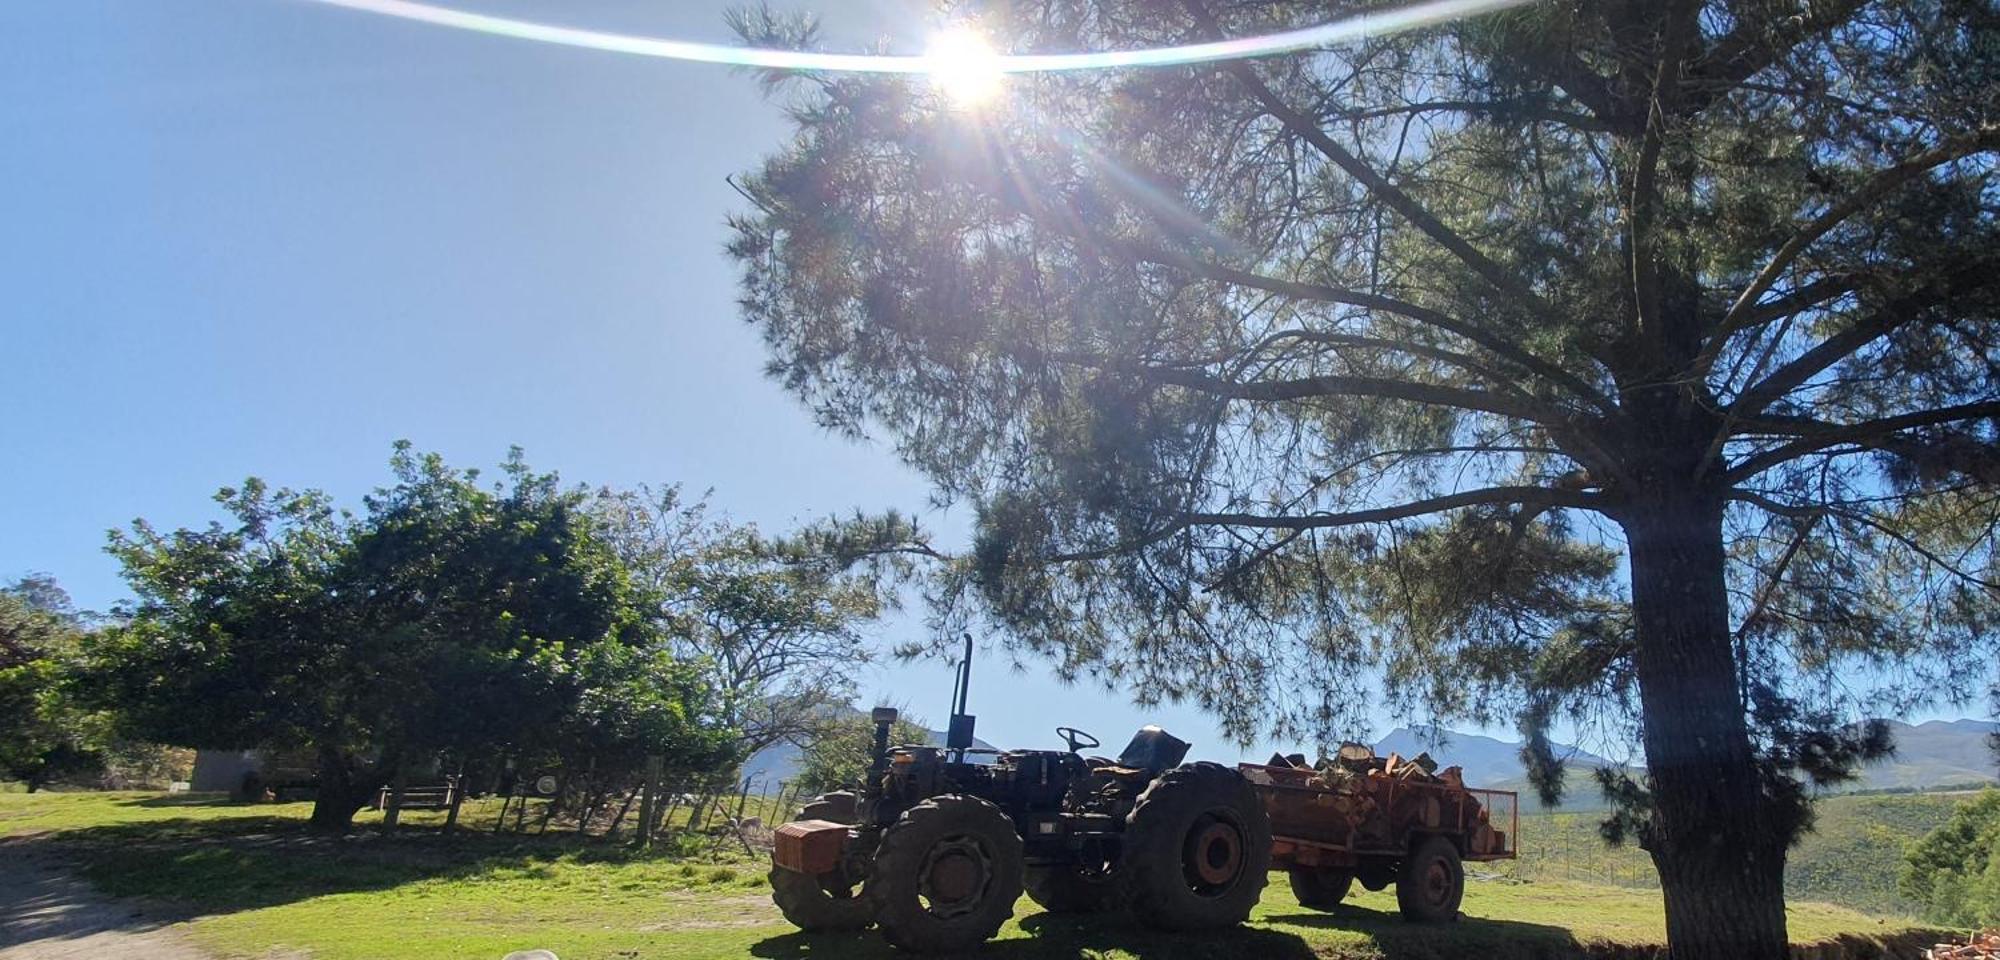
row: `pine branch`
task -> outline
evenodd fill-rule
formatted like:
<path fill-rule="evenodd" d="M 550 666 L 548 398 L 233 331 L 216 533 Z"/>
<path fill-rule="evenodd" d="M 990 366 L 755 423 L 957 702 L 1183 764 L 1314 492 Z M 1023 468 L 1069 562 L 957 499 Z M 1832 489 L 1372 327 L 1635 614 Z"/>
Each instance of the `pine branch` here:
<path fill-rule="evenodd" d="M 1873 174 L 1856 190 L 1798 229 L 1779 249 L 1732 304 L 1708 344 L 1693 363 L 1690 380 L 1704 379 L 1732 336 L 1759 323 L 1756 306 L 1787 268 L 1812 244 L 1852 216 L 1888 195 L 1891 191 L 1935 167 L 1984 152 L 2000 149 L 2000 127 L 1985 127 L 1975 132 L 1946 138 L 1937 145 Z"/>
<path fill-rule="evenodd" d="M 1328 285 L 1280 279 L 1168 251 L 1127 244 L 1125 248 L 1128 254 L 1143 261 L 1180 269 L 1206 279 L 1273 293 L 1294 299 L 1343 304 L 1400 316 L 1463 338 L 1573 394 L 1608 414 L 1616 413 L 1615 405 L 1600 391 L 1568 371 L 1516 345 L 1506 336 L 1407 301 Z"/>
<path fill-rule="evenodd" d="M 1466 265 L 1502 295 L 1530 315 L 1547 322 L 1557 317 L 1557 311 L 1510 271 L 1475 248 L 1471 243 L 1367 163 L 1340 146 L 1312 119 L 1283 100 L 1261 80 L 1249 63 L 1231 60 L 1220 67 L 1235 76 L 1271 116 L 1326 157 L 1402 217 Z M 1185 0 L 1187 8 L 1210 39 L 1223 39 L 1219 26 L 1198 0 Z"/>
<path fill-rule="evenodd" d="M 1842 444 L 1859 444 L 1865 447 L 1879 447 L 1885 442 L 1894 441 L 1896 432 L 1914 428 L 2000 416 L 2000 401 L 1983 401 L 1850 424 L 1838 424 L 1807 420 L 1774 420 L 1746 421 L 1744 427 L 1756 427 L 1756 432 L 1783 432 L 1797 435 L 1798 439 L 1767 451 L 1749 456 L 1724 474 L 1726 482 L 1735 484 L 1780 464 Z"/>
<path fill-rule="evenodd" d="M 1180 526 L 1226 526 L 1294 530 L 1321 529 L 1387 522 L 1480 505 L 1507 505 L 1551 508 L 1563 507 L 1604 511 L 1609 505 L 1606 495 L 1550 487 L 1530 486 L 1503 486 L 1462 492 L 1385 507 L 1338 513 L 1280 516 L 1240 513 L 1188 513 L 1177 519 Z"/>

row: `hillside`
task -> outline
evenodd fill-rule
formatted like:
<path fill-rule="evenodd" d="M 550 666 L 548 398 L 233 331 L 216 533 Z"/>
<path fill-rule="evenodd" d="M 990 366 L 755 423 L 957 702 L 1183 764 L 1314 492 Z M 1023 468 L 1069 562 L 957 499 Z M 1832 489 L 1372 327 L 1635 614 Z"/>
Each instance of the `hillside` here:
<path fill-rule="evenodd" d="M 1915 725 L 1889 720 L 1897 751 L 1889 758 L 1864 768 L 1861 779 L 1836 792 L 1843 793 L 1892 790 L 1911 791 L 2000 782 L 2000 771 L 1990 740 L 2000 723 L 1971 719 L 1935 720 Z M 1442 764 L 1462 766 L 1470 785 L 1521 792 L 1524 812 L 1547 812 L 1532 795 L 1518 753 L 1519 743 L 1439 728 L 1397 728 L 1375 745 L 1377 753 L 1399 752 L 1408 757 L 1427 750 Z M 1571 745 L 1555 744 L 1558 755 L 1569 757 L 1563 812 L 1595 812 L 1606 806 L 1594 781 L 1593 770 L 1612 762 Z"/>
<path fill-rule="evenodd" d="M 1919 789 L 1943 785 L 1996 781 L 1996 759 L 1990 744 L 1991 735 L 2000 730 L 2000 723 L 1969 719 L 1931 721 L 1914 725 L 1893 721 L 1889 722 L 1896 744 L 1895 754 L 1889 759 L 1866 768 L 1860 788 L 1873 790 L 1903 788 Z"/>
<path fill-rule="evenodd" d="M 1816 803 L 1817 824 L 1789 854 L 1786 881 L 1787 897 L 1833 903 L 1879 915 L 1912 916 L 1917 908 L 1897 894 L 1896 885 L 1905 847 L 1944 822 L 1958 805 L 1976 794 L 1967 791 L 1911 794 L 1833 796 Z M 1597 816 L 1587 813 L 1566 812 L 1522 817 L 1518 861 L 1503 865 L 1502 871 L 1527 879 L 1570 881 L 1640 887 L 1657 887 L 1657 877 L 1646 854 L 1635 847 L 1610 848 L 1597 836 Z"/>
<path fill-rule="evenodd" d="M 1442 765 L 1461 766 L 1467 783 L 1478 786 L 1496 785 L 1503 781 L 1525 782 L 1524 768 L 1518 755 L 1522 744 L 1481 735 L 1457 732 L 1442 728 L 1426 727 L 1398 727 L 1373 745 L 1377 755 L 1386 756 L 1393 751 L 1409 758 L 1427 751 Z M 1556 755 L 1570 758 L 1573 767 L 1593 767 L 1608 764 L 1607 760 L 1573 745 L 1555 744 Z"/>

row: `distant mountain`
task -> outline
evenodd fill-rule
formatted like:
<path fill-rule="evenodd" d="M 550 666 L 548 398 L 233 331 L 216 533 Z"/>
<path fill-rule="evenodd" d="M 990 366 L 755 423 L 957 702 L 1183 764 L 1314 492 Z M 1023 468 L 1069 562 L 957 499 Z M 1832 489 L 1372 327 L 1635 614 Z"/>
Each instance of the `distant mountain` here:
<path fill-rule="evenodd" d="M 1864 768 L 1862 781 L 1855 786 L 1860 789 L 1923 788 L 2000 780 L 2000 767 L 1990 745 L 1990 738 L 2000 727 L 2000 723 L 1969 719 L 1930 721 L 1915 725 L 1890 720 L 1896 751 L 1892 757 Z"/>
<path fill-rule="evenodd" d="M 2000 782 L 2000 762 L 1996 762 L 1989 739 L 2000 727 L 1998 722 L 1967 719 L 1916 724 L 1889 721 L 1897 752 L 1890 758 L 1864 768 L 1861 779 L 1840 791 L 1897 789 L 1920 790 L 1952 785 Z M 1518 755 L 1519 743 L 1438 728 L 1396 728 L 1374 746 L 1380 756 L 1395 751 L 1408 758 L 1426 750 L 1443 766 L 1460 765 L 1470 786 L 1521 792 L 1523 813 L 1543 809 L 1533 795 Z M 1594 769 L 1615 764 L 1580 748 L 1557 744 L 1556 754 L 1569 757 L 1563 811 L 1592 811 L 1605 807 L 1593 778 Z"/>
<path fill-rule="evenodd" d="M 1481 735 L 1462 733 L 1432 726 L 1421 726 L 1414 728 L 1398 727 L 1373 745 L 1377 754 L 1383 757 L 1394 751 L 1408 759 L 1426 751 L 1443 767 L 1456 765 L 1463 768 L 1466 784 L 1476 786 L 1525 781 L 1525 769 L 1519 758 L 1521 744 Z M 1572 767 L 1590 768 L 1611 764 L 1606 760 L 1572 745 L 1554 744 L 1558 757 L 1569 757 Z"/>
<path fill-rule="evenodd" d="M 1848 790 L 1925 789 L 1949 785 L 2000 781 L 2000 772 L 1987 738 L 2000 729 L 2000 723 L 1968 719 L 1915 724 L 1890 721 L 1897 749 L 1894 757 L 1864 769 L 1862 778 Z M 1435 727 L 1398 727 L 1372 745 L 1379 756 L 1398 753 L 1409 759 L 1427 751 L 1441 766 L 1461 766 L 1468 786 L 1520 792 L 1524 813 L 1543 809 L 1532 796 L 1519 755 L 1520 743 Z M 1593 811 L 1605 807 L 1591 773 L 1597 768 L 1617 764 L 1573 745 L 1554 744 L 1556 755 L 1569 758 L 1563 811 Z M 772 788 L 796 772 L 799 748 L 781 743 L 754 756 L 745 764 L 745 774 Z M 945 734 L 930 730 L 931 744 L 941 745 Z M 976 747 L 991 749 L 986 741 L 976 741 Z"/>

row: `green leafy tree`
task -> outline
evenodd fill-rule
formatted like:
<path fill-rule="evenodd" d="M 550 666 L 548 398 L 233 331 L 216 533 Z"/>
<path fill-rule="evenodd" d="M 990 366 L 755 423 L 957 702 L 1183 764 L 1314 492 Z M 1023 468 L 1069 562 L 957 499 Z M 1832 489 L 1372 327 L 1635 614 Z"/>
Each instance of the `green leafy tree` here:
<path fill-rule="evenodd" d="M 868 716 L 843 709 L 814 727 L 801 746 L 793 781 L 804 794 L 816 794 L 839 790 L 855 790 L 860 788 L 869 763 L 874 727 Z M 900 718 L 891 728 L 890 746 L 930 744 L 931 734 L 921 723 L 909 718 Z"/>
<path fill-rule="evenodd" d="M 361 805 L 398 773 L 436 757 L 574 755 L 581 746 L 628 756 L 648 749 L 692 751 L 677 761 L 704 762 L 720 749 L 713 713 L 698 687 L 644 653 L 664 648 L 643 614 L 644 603 L 589 513 L 586 495 L 530 470 L 516 451 L 504 466 L 505 482 L 483 487 L 476 471 L 452 471 L 437 455 L 415 455 L 405 442 L 390 461 L 396 483 L 366 497 L 361 515 L 337 512 L 322 493 L 271 490 L 255 479 L 216 495 L 235 523 L 163 534 L 141 520 L 110 539 L 137 599 L 124 613 L 125 623 L 90 645 L 95 690 L 128 729 L 163 742 L 228 747 L 309 748 L 317 758 L 314 828 L 344 831 Z"/>
<path fill-rule="evenodd" d="M 1365 713 L 1378 675 L 1397 709 L 1489 721 L 1513 716 L 1538 744 L 1565 717 L 1629 729 L 1646 754 L 1644 781 L 1608 780 L 1623 813 L 1609 827 L 1646 847 L 1660 872 L 1673 956 L 1779 958 L 1787 952 L 1782 880 L 1787 847 L 1811 821 L 1806 783 L 1836 781 L 1888 746 L 1882 728 L 1855 720 L 1916 697 L 1965 695 L 1993 654 L 1996 376 L 1995 84 L 2000 17 L 1982 0 L 1582 3 L 1555 1 L 1290 56 L 1159 69 L 1016 76 L 992 103 L 959 105 L 920 78 L 820 75 L 790 87 L 797 135 L 742 185 L 754 208 L 735 222 L 746 313 L 769 343 L 772 373 L 833 427 L 884 435 L 948 497 L 972 502 L 977 541 L 938 593 L 947 619 L 982 619 L 1072 673 L 1102 673 L 1145 699 L 1188 697 L 1243 734 L 1329 736 Z M 1241 0 L 1058 0 L 955 5 L 1005 51 L 1116 50 L 1243 37 L 1322 23 L 1354 7 Z M 809 26 L 753 15 L 738 28 L 758 43 L 810 43 Z"/>
<path fill-rule="evenodd" d="M 802 744 L 816 735 L 829 716 L 842 715 L 855 694 L 854 677 L 879 655 L 862 630 L 898 604 L 897 589 L 920 561 L 938 557 L 913 523 L 895 513 L 831 519 L 776 538 L 712 512 L 705 502 L 687 502 L 677 486 L 602 494 L 598 508 L 623 561 L 656 604 L 651 616 L 680 658 L 707 664 L 723 722 L 740 734 L 740 752 L 745 757 L 778 743 Z"/>
<path fill-rule="evenodd" d="M 1988 789 L 1957 807 L 1950 818 L 1907 851 L 1899 885 L 1905 897 L 1925 905 L 1926 920 L 1957 926 L 1991 926 L 2000 923 L 2000 790 Z"/>
<path fill-rule="evenodd" d="M 0 590 L 0 775 L 23 782 L 31 793 L 61 778 L 95 773 L 104 767 L 104 755 L 94 734 L 100 725 L 76 704 L 68 688 L 82 627 L 63 590 L 47 576 L 30 576 Z"/>

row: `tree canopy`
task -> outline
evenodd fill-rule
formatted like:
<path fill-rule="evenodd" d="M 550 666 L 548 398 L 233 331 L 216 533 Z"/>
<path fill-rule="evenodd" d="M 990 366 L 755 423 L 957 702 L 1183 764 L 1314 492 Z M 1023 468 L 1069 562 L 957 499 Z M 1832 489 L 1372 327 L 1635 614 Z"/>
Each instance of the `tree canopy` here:
<path fill-rule="evenodd" d="M 390 461 L 395 483 L 364 498 L 361 514 L 338 511 L 323 493 L 271 489 L 254 479 L 216 496 L 235 522 L 163 534 L 142 520 L 110 539 L 137 599 L 90 645 L 98 694 L 127 727 L 154 739 L 205 747 L 308 747 L 318 756 L 316 827 L 343 829 L 356 809 L 397 772 L 440 756 L 617 762 L 633 767 L 647 754 L 665 754 L 670 767 L 704 768 L 728 762 L 732 746 L 697 666 L 673 658 L 647 611 L 649 605 L 594 522 L 587 494 L 530 469 L 517 451 L 504 465 L 502 483 L 482 485 L 477 471 L 458 471 L 401 443 Z"/>
<path fill-rule="evenodd" d="M 1904 895 L 1925 905 L 1925 917 L 1935 922 L 1964 927 L 1986 927 L 2000 922 L 2000 790 L 1987 790 L 1958 806 L 1948 821 L 1909 848 L 1899 884 Z"/>
<path fill-rule="evenodd" d="M 30 575 L 0 590 L 0 775 L 24 782 L 31 792 L 54 779 L 98 771 L 105 763 L 98 722 L 78 706 L 68 684 L 83 630 L 66 594 L 51 578 Z"/>
<path fill-rule="evenodd" d="M 745 312 L 769 343 L 772 373 L 832 427 L 884 435 L 941 490 L 977 510 L 976 544 L 942 593 L 946 617 L 980 621 L 1074 673 L 1096 673 L 1146 699 L 1192 697 L 1238 732 L 1329 737 L 1361 716 L 1380 675 L 1395 706 L 1441 718 L 1516 719 L 1537 744 L 1559 718 L 1625 732 L 1645 749 L 1644 780 L 1610 780 L 1624 827 L 1659 865 L 1674 956 L 1782 957 L 1784 849 L 1809 822 L 1806 783 L 1836 780 L 1888 746 L 1880 727 L 1853 721 L 1983 689 L 1994 649 L 1996 326 L 1995 150 L 2000 148 L 2000 16 L 1986 0 L 1546 3 L 1299 55 L 1175 68 L 1014 77 L 999 101 L 967 109 L 915 78 L 812 76 L 786 86 L 797 135 L 741 185 L 753 208 L 735 221 Z M 1354 7 L 1244 0 L 1055 0 L 955 7 L 1008 52 L 1124 49 L 1248 36 L 1324 22 Z M 747 17 L 739 26 L 755 42 L 811 42 L 812 30 L 774 17 Z"/>
<path fill-rule="evenodd" d="M 775 538 L 717 513 L 704 501 L 687 501 L 678 487 L 601 493 L 597 506 L 617 553 L 657 606 L 650 613 L 678 657 L 704 664 L 723 722 L 738 733 L 743 755 L 783 742 L 800 746 L 819 735 L 822 726 L 851 709 L 856 672 L 871 662 L 878 651 L 861 630 L 898 605 L 900 584 L 913 573 L 911 557 L 934 556 L 914 523 L 894 513 L 830 519 Z"/>

